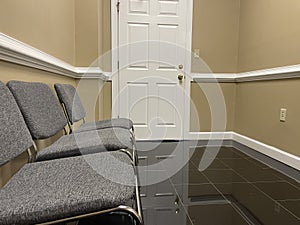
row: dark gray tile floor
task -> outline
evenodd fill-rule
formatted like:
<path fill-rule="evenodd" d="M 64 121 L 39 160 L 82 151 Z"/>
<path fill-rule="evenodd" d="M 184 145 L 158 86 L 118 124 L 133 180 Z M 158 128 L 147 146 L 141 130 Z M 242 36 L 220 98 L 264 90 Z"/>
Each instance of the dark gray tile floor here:
<path fill-rule="evenodd" d="M 272 160 L 267 160 L 269 165 L 261 161 L 258 153 L 254 152 L 250 156 L 243 151 L 230 147 L 208 147 L 198 146 L 197 142 L 184 141 L 186 142 L 138 142 L 137 147 L 139 152 L 140 164 L 139 169 L 142 186 L 141 190 L 145 225 L 163 225 L 168 224 L 177 225 L 242 225 L 246 224 L 283 225 L 300 225 L 300 193 L 299 172 L 281 164 L 280 168 L 284 168 L 285 174 L 273 167 Z M 274 166 L 279 165 L 274 160 Z M 286 174 L 286 171 L 291 171 L 291 174 Z"/>

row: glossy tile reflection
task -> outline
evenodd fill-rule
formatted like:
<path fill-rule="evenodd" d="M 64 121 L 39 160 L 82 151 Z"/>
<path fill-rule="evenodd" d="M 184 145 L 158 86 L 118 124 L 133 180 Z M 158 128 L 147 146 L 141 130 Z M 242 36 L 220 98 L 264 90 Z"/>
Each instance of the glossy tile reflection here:
<path fill-rule="evenodd" d="M 193 224 L 199 224 L 211 225 L 216 224 L 216 225 L 220 224 L 225 225 L 248 225 L 248 224 L 230 204 L 209 204 L 205 205 L 201 205 L 191 206 L 190 205 L 188 213 L 190 217 Z"/>
<path fill-rule="evenodd" d="M 294 176 L 288 176 L 260 161 L 256 158 L 232 147 L 224 147 L 220 148 L 212 147 L 197 147 L 198 143 L 185 141 L 187 142 L 137 142 L 140 161 L 140 178 L 143 185 L 141 189 L 144 213 L 145 225 L 175 224 L 182 225 L 237 225 L 250 224 L 279 225 L 283 224 L 294 225 L 300 225 L 300 196 L 299 171 L 295 171 L 287 167 L 288 171 L 292 170 Z M 250 155 L 259 154 L 254 152 Z"/>

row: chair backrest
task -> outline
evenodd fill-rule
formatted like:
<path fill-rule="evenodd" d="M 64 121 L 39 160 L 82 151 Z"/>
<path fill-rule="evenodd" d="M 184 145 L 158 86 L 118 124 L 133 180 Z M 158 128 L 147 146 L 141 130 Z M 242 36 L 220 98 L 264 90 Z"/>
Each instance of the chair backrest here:
<path fill-rule="evenodd" d="M 32 146 L 33 142 L 29 131 L 27 127 L 20 111 L 14 98 L 12 94 L 6 86 L 5 84 L 0 81 L 0 166 L 1 166 L 13 159 L 19 155 Z"/>
<path fill-rule="evenodd" d="M 78 94 L 73 86 L 68 84 L 55 84 L 54 86 L 58 97 L 60 101 L 60 102 L 64 104 L 66 109 L 66 112 L 68 115 L 70 123 L 72 124 L 81 120 L 86 116 L 86 112 Z"/>
<path fill-rule="evenodd" d="M 7 85 L 11 91 L 14 96 L 32 136 L 36 140 L 41 139 L 45 139 L 53 136 L 63 129 L 67 124 L 67 120 L 64 114 L 63 110 L 54 94 L 51 90 L 48 85 L 42 83 L 38 83 L 17 81 L 11 81 L 7 83 Z"/>

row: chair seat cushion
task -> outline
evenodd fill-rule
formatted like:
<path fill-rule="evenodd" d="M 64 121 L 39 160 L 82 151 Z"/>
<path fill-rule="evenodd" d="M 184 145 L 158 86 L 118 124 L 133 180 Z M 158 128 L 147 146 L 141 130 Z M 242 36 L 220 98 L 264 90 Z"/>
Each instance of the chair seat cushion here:
<path fill-rule="evenodd" d="M 74 133 L 70 135 L 63 136 L 50 146 L 38 152 L 36 160 L 41 161 L 54 159 L 66 157 L 76 156 L 95 153 L 99 152 L 110 151 L 114 151 L 122 149 L 133 150 L 133 141 L 129 130 L 121 128 L 109 128 L 105 129 L 98 130 L 79 133 Z"/>
<path fill-rule="evenodd" d="M 133 123 L 130 119 L 124 118 L 113 118 L 115 119 L 99 121 L 95 122 L 91 122 L 82 124 L 75 132 L 81 132 L 93 130 L 97 130 L 107 128 L 117 127 L 124 128 L 129 130 L 133 128 Z"/>
<path fill-rule="evenodd" d="M 40 223 L 88 213 L 95 212 L 125 204 L 131 201 L 134 196 L 134 187 L 135 177 L 134 170 L 128 158 L 124 153 L 118 152 L 108 152 L 82 156 L 35 163 L 25 165 L 0 191 L 0 224 L 27 224 Z"/>

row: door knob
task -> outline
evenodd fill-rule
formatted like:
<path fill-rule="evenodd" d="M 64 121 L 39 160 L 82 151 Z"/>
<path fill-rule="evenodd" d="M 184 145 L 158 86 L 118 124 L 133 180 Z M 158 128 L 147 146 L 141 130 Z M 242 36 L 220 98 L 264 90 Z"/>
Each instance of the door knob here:
<path fill-rule="evenodd" d="M 183 74 L 179 74 L 178 76 L 178 80 L 181 81 L 184 79 L 184 75 Z"/>
<path fill-rule="evenodd" d="M 181 63 L 178 67 L 179 69 L 183 69 L 183 65 Z"/>

